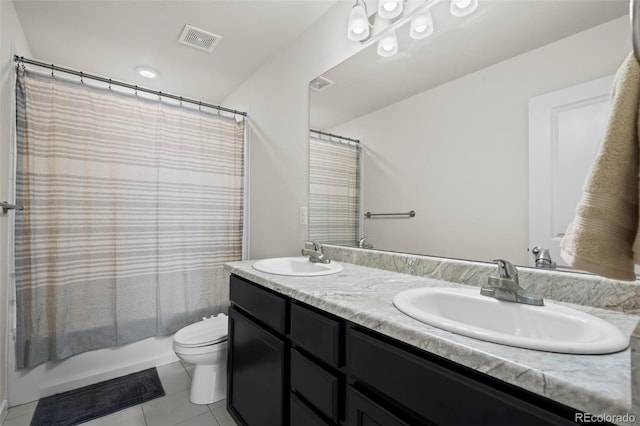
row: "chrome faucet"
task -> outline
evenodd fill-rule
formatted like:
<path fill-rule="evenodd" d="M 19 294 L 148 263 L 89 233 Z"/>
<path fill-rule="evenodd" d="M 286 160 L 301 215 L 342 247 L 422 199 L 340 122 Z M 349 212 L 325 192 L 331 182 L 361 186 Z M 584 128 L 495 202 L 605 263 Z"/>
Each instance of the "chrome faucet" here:
<path fill-rule="evenodd" d="M 556 267 L 556 263 L 552 261 L 549 250 L 539 246 L 534 246 L 532 252 L 535 257 L 535 268 L 553 269 L 557 268 Z"/>
<path fill-rule="evenodd" d="M 300 251 L 303 256 L 309 256 L 309 260 L 314 263 L 321 263 L 326 264 L 330 263 L 330 259 L 328 259 L 322 250 L 322 245 L 317 241 L 310 241 L 308 242 L 314 246 L 313 250 L 304 248 Z"/>
<path fill-rule="evenodd" d="M 366 242 L 367 236 L 363 237 L 358 241 L 358 248 L 368 249 L 372 249 L 375 247 L 371 244 L 366 244 Z"/>
<path fill-rule="evenodd" d="M 493 261 L 497 263 L 497 273 L 488 277 L 488 285 L 482 287 L 480 293 L 485 296 L 492 297 L 499 300 L 538 306 L 542 306 L 544 303 L 542 297 L 528 292 L 519 285 L 518 273 L 516 267 L 506 260 L 498 259 Z"/>

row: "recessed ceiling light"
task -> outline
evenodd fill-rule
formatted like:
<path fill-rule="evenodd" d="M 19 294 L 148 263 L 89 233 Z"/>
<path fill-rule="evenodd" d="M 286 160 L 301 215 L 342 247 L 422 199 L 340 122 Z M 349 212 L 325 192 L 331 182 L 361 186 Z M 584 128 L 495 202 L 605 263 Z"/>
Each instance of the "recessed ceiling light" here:
<path fill-rule="evenodd" d="M 136 71 L 139 75 L 143 77 L 152 79 L 157 77 L 159 73 L 155 70 L 149 67 L 138 67 L 137 66 Z"/>

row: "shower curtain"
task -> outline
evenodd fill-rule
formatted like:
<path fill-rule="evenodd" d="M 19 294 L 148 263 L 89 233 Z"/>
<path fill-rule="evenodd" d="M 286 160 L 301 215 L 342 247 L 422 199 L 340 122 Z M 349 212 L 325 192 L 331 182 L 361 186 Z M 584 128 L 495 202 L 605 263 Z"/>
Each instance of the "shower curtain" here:
<path fill-rule="evenodd" d="M 310 172 L 309 219 L 309 239 L 336 245 L 355 246 L 360 236 L 360 157 L 360 145 L 344 140 L 338 140 L 310 137 L 310 144 L 309 168 Z"/>
<path fill-rule="evenodd" d="M 50 360 L 58 360 L 86 351 L 122 344 L 158 335 L 168 335 L 205 315 L 220 312 L 228 292 L 223 273 L 223 263 L 242 259 L 243 222 L 244 121 L 100 88 L 20 69 L 17 84 L 17 151 L 16 184 L 17 202 L 26 208 L 16 216 L 17 368 L 31 367 Z"/>

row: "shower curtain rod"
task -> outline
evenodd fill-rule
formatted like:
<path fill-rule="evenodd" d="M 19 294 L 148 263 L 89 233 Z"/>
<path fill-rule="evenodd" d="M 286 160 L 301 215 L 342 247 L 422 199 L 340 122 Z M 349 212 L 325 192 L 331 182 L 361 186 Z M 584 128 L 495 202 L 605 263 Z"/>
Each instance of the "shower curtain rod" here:
<path fill-rule="evenodd" d="M 247 117 L 247 113 L 191 99 L 180 96 L 170 94 L 160 91 L 153 90 L 138 86 L 89 74 L 83 72 L 65 68 L 51 64 L 25 58 L 22 56 L 14 55 L 14 61 L 20 63 L 33 65 L 52 70 L 52 72 L 57 71 L 78 76 L 82 79 L 86 78 L 118 86 L 159 96 L 160 98 L 164 97 L 180 101 L 197 105 L 200 107 L 206 107 L 240 116 Z"/>
<path fill-rule="evenodd" d="M 360 140 L 346 137 L 335 134 L 330 133 L 317 130 L 313 129 L 310 129 L 310 132 L 315 133 L 321 135 L 338 138 L 344 140 L 350 141 L 356 143 L 360 143 Z"/>

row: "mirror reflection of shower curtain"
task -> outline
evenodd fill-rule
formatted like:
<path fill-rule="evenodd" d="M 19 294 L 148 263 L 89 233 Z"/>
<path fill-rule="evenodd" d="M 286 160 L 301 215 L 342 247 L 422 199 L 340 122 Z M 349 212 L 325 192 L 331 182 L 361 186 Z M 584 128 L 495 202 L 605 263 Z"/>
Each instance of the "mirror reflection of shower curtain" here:
<path fill-rule="evenodd" d="M 331 244 L 349 246 L 355 246 L 360 236 L 361 217 L 360 210 L 361 148 L 359 144 L 334 138 L 316 137 L 310 137 L 309 174 L 310 187 L 309 196 L 309 239 Z"/>
<path fill-rule="evenodd" d="M 17 324 L 16 360 L 19 368 L 31 367 L 50 360 L 57 360 L 90 350 L 127 343 L 149 337 L 170 334 L 206 315 L 223 311 L 228 289 L 222 264 L 242 258 L 243 219 L 244 121 L 131 95 L 20 70 L 17 85 L 17 148 L 16 193 L 18 202 L 26 208 L 16 216 L 16 274 Z"/>

